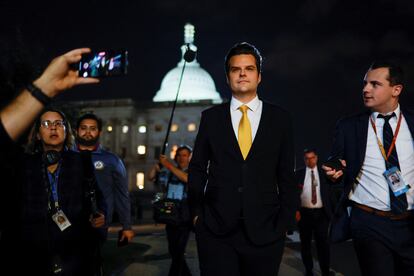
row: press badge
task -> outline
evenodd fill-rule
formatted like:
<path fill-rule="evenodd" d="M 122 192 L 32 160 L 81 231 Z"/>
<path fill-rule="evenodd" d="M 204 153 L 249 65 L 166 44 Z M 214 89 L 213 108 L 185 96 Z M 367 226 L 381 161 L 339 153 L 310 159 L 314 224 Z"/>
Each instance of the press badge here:
<path fill-rule="evenodd" d="M 393 192 L 396 197 L 405 193 L 409 190 L 410 187 L 404 181 L 398 168 L 399 167 L 393 167 L 385 171 L 383 174 L 386 179 L 389 186 Z"/>
<path fill-rule="evenodd" d="M 62 231 L 63 231 L 70 226 L 71 226 L 71 224 L 66 216 L 62 210 L 58 210 L 55 214 L 52 215 L 52 219 L 57 225 L 60 229 Z"/>

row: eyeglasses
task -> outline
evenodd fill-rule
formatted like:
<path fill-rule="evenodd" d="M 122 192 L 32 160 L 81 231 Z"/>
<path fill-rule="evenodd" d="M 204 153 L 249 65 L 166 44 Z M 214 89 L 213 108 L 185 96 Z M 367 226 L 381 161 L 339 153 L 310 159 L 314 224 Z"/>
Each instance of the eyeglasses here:
<path fill-rule="evenodd" d="M 56 120 L 52 122 L 53 121 L 46 120 L 45 121 L 41 121 L 41 126 L 44 128 L 48 129 L 52 127 L 53 126 L 60 128 L 65 127 L 65 121 L 63 120 Z"/>

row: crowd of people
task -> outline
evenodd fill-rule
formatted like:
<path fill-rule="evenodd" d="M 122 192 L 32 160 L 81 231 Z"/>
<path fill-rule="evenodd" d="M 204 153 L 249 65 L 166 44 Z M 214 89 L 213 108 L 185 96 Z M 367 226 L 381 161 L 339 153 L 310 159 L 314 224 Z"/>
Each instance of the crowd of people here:
<path fill-rule="evenodd" d="M 232 46 L 225 58 L 225 74 L 233 98 L 228 102 L 203 111 L 193 151 L 189 146 L 178 147 L 173 164 L 162 154 L 149 175 L 155 182 L 162 169 L 167 170 L 167 181 L 163 191 L 167 199 L 180 201 L 188 215 L 187 220 L 166 225 L 168 247 L 172 260 L 169 276 L 192 275 L 185 261 L 185 248 L 191 231 L 195 231 L 201 276 L 278 275 L 287 231 L 298 226 L 301 240 L 301 254 L 307 275 L 314 275 L 311 242 L 314 237 L 322 275 L 330 275 L 330 243 L 352 239 L 362 275 L 414 275 L 413 189 L 409 184 L 414 182 L 414 113 L 400 105 L 399 99 L 404 87 L 403 71 L 400 66 L 388 61 L 375 61 L 364 76 L 363 97 L 365 112 L 339 120 L 335 133 L 332 154 L 327 162 L 319 163 L 316 149 L 307 149 L 304 153 L 304 168 L 295 170 L 292 122 L 288 111 L 261 99 L 257 94 L 262 77 L 262 57 L 258 48 L 245 42 Z M 100 248 L 104 246 L 113 212 L 118 214 L 122 228 L 119 241 L 131 242 L 135 235 L 131 228 L 130 203 L 125 166 L 119 157 L 103 148 L 99 141 L 103 122 L 94 114 L 84 114 L 78 118 L 74 136 L 69 122 L 63 112 L 50 106 L 53 97 L 74 86 L 97 83 L 99 79 L 79 77 L 72 65 L 91 49 L 82 48 L 70 51 L 54 59 L 38 78 L 31 79 L 21 66 L 9 66 L 20 62 L 2 55 L 0 87 L 3 97 L 0 115 L 0 168 L 7 185 L 3 185 L 0 201 L 0 231 L 1 271 L 19 270 L 18 274 L 30 273 L 36 275 L 100 275 L 105 257 L 100 255 Z M 332 199 L 331 187 L 340 184 L 344 189 L 338 202 Z M 18 252 L 13 248 L 25 248 Z"/>

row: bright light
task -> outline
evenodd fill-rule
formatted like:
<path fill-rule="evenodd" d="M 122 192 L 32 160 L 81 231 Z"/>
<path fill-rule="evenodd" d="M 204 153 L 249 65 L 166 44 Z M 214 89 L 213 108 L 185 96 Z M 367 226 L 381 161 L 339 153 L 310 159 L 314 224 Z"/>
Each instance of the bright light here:
<path fill-rule="evenodd" d="M 139 190 L 140 188 L 140 190 L 144 189 L 144 178 L 145 176 L 143 172 L 138 172 L 136 175 L 136 184 Z"/>
<path fill-rule="evenodd" d="M 147 128 L 146 127 L 145 125 L 141 125 L 141 127 L 140 125 L 138 129 L 139 133 L 146 133 Z"/>
<path fill-rule="evenodd" d="M 196 124 L 194 123 L 189 123 L 187 128 L 189 132 L 193 132 L 196 131 Z"/>
<path fill-rule="evenodd" d="M 137 148 L 137 153 L 141 155 L 144 155 L 146 152 L 146 146 L 142 145 L 139 145 Z"/>
<path fill-rule="evenodd" d="M 178 131 L 179 127 L 177 124 L 172 124 L 171 127 L 171 132 L 175 132 Z"/>
<path fill-rule="evenodd" d="M 178 146 L 177 145 L 173 145 L 170 152 L 170 158 L 173 159 L 175 158 L 176 151 L 178 148 Z"/>
<path fill-rule="evenodd" d="M 112 132 L 113 130 L 113 128 L 110 124 L 107 128 L 108 133 L 109 132 Z"/>
<path fill-rule="evenodd" d="M 128 125 L 124 125 L 122 128 L 122 132 L 125 134 L 128 133 L 129 128 Z"/>

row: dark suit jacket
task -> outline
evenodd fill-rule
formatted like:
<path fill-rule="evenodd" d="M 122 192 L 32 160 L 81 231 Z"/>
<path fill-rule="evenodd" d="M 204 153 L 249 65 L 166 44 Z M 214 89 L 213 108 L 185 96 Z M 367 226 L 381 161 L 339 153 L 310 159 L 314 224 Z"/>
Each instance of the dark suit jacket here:
<path fill-rule="evenodd" d="M 228 233 L 237 227 L 242 216 L 249 238 L 256 244 L 265 244 L 276 240 L 284 236 L 287 228 L 295 224 L 294 214 L 298 204 L 298 191 L 294 179 L 294 155 L 292 129 L 290 117 L 287 112 L 276 106 L 263 101 L 263 109 L 258 130 L 247 158 L 243 159 L 231 122 L 230 107 L 229 103 L 222 104 L 211 108 L 203 112 L 191 162 L 189 166 L 189 202 L 192 216 L 200 216 L 201 221 L 214 233 L 220 235 Z"/>
<path fill-rule="evenodd" d="M 57 188 L 59 205 L 71 223 L 70 227 L 62 232 L 51 219 L 51 214 L 48 210 L 48 194 L 46 190 L 48 183 L 44 180 L 47 176 L 44 172 L 41 154 L 25 155 L 25 160 L 21 172 L 25 178 L 22 189 L 22 221 L 21 240 L 25 247 L 22 259 L 31 261 L 30 269 L 37 272 L 45 268 L 49 259 L 48 255 L 59 255 L 67 273 L 72 272 L 74 276 L 82 270 L 82 275 L 92 275 L 87 273 L 92 268 L 93 261 L 92 257 L 96 248 L 99 232 L 91 226 L 89 220 L 92 210 L 88 195 L 89 189 L 86 179 L 86 170 L 80 154 L 72 151 L 63 151 L 62 156 Z M 99 209 L 105 209 L 103 198 L 96 186 L 96 190 Z M 93 168 L 91 167 L 91 174 L 93 177 Z M 92 166 L 90 159 L 88 163 Z"/>
<path fill-rule="evenodd" d="M 332 201 L 330 186 L 327 182 L 325 177 L 325 173 L 323 172 L 319 166 L 318 165 L 318 169 L 320 184 L 319 182 L 320 188 L 321 198 L 323 206 L 324 211 L 328 217 L 329 218 L 333 217 L 332 216 L 332 204 L 331 199 Z M 302 168 L 295 171 L 295 176 L 297 185 L 302 189 L 304 184 L 306 170 L 306 166 Z"/>
<path fill-rule="evenodd" d="M 352 186 L 363 164 L 365 157 L 367 141 L 368 128 L 370 112 L 367 111 L 362 113 L 345 118 L 339 121 L 336 127 L 333 146 L 333 150 L 329 159 L 340 158 L 346 160 L 347 165 L 345 174 L 342 180 L 344 185 L 344 192 L 339 206 L 336 211 L 340 212 L 342 206 L 347 203 L 347 196 L 352 188 Z M 401 109 L 412 136 L 414 137 L 414 112 L 411 110 Z"/>

